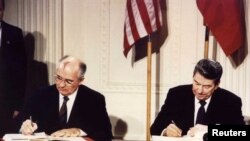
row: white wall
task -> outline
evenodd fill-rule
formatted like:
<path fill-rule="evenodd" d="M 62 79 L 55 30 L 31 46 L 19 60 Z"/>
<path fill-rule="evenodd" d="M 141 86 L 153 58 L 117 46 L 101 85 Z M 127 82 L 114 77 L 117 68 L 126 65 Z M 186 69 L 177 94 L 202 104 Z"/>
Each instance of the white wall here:
<path fill-rule="evenodd" d="M 126 0 L 74 0 L 72 1 L 64 0 L 64 51 L 71 54 L 82 57 L 88 64 L 88 70 L 86 76 L 85 84 L 102 92 L 106 98 L 108 111 L 112 120 L 113 126 L 120 129 L 116 135 L 123 134 L 126 130 L 125 139 L 144 139 L 146 131 L 146 82 L 147 78 L 146 74 L 147 64 L 146 58 L 138 62 L 133 67 L 131 64 L 131 51 L 127 59 L 122 55 L 123 47 L 123 31 L 125 4 Z M 169 34 L 158 55 L 154 54 L 152 58 L 152 122 L 164 100 L 167 92 L 170 87 L 180 84 L 191 83 L 192 79 L 192 73 L 195 63 L 203 57 L 204 29 L 202 18 L 196 6 L 195 0 L 166 0 L 167 6 L 167 17 Z M 221 86 L 227 88 L 243 98 L 243 110 L 244 114 L 250 114 L 249 103 L 249 82 L 250 78 L 249 63 L 249 54 L 242 65 L 235 69 L 233 67 L 229 60 L 218 46 L 218 51 L 217 60 L 221 62 L 225 71 L 222 80 Z M 210 59 L 212 56 L 212 51 L 213 37 L 210 35 Z M 249 12 L 249 2 L 247 2 L 247 7 Z"/>
<path fill-rule="evenodd" d="M 44 23 L 49 23 L 49 32 L 41 32 L 45 39 L 50 41 L 46 49 L 46 59 L 39 57 L 39 51 L 37 51 L 36 60 L 50 64 L 54 64 L 57 58 L 65 54 L 70 54 L 81 58 L 87 63 L 88 69 L 86 75 L 85 84 L 90 87 L 99 91 L 105 95 L 108 112 L 110 116 L 113 127 L 114 136 L 124 136 L 124 139 L 145 139 L 146 135 L 146 111 L 147 75 L 146 77 L 147 62 L 146 58 L 136 63 L 132 67 L 131 60 L 131 51 L 126 59 L 123 55 L 123 31 L 126 0 L 43 0 L 43 2 L 36 0 L 31 1 L 27 0 L 21 0 L 18 7 L 31 7 L 42 3 L 44 10 L 40 11 L 36 9 L 37 15 L 44 13 L 52 18 L 43 18 L 43 20 L 34 25 L 43 26 L 42 30 L 36 27 L 30 28 L 28 18 L 33 19 L 35 15 L 16 17 L 20 21 L 16 23 L 28 31 L 34 28 L 39 31 L 48 31 Z M 166 13 L 168 32 L 168 36 L 160 50 L 160 54 L 153 54 L 152 59 L 152 89 L 151 124 L 164 101 L 169 88 L 181 84 L 192 83 L 192 72 L 195 64 L 199 59 L 203 58 L 204 34 L 204 29 L 202 17 L 196 6 L 195 0 L 166 0 L 167 8 Z M 250 115 L 250 105 L 249 101 L 250 97 L 250 60 L 249 55 L 239 67 L 234 68 L 229 58 L 225 56 L 220 47 L 218 45 L 216 57 L 220 61 L 224 68 L 224 73 L 222 77 L 221 87 L 223 87 L 234 92 L 242 98 L 243 106 L 242 110 L 245 115 Z M 246 13 L 247 33 L 249 36 L 250 3 L 246 0 Z M 212 58 L 212 47 L 214 40 L 210 35 L 210 53 L 209 57 Z M 246 39 L 250 42 L 250 36 Z M 49 75 L 52 77 L 52 69 Z M 53 84 L 53 79 L 49 81 Z M 28 11 L 23 9 L 24 13 Z M 61 53 L 59 48 L 62 47 Z M 21 22 L 26 20 L 26 23 Z M 31 23 L 36 23 L 31 20 Z M 52 8 L 56 8 L 56 11 Z"/>

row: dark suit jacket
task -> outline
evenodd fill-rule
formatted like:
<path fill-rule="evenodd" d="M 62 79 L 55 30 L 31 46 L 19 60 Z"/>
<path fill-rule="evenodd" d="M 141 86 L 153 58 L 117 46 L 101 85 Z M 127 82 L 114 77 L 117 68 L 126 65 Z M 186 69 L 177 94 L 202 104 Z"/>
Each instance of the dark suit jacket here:
<path fill-rule="evenodd" d="M 2 32 L 1 36 L 0 51 L 0 120 L 0 136 L 7 132 L 10 132 L 10 124 L 14 110 L 20 110 L 21 106 L 22 106 L 25 92 L 26 76 L 26 59 L 24 43 L 23 34 L 21 29 L 17 27 L 11 25 L 2 21 L 1 24 Z"/>
<path fill-rule="evenodd" d="M 97 92 L 83 85 L 80 85 L 77 94 L 66 128 L 79 128 L 88 134 L 88 136 L 97 141 L 110 141 L 112 138 L 111 124 L 107 113 L 106 108 L 105 100 L 104 96 Z M 23 111 L 21 115 L 23 119 L 27 119 L 31 115 L 33 119 L 38 125 L 38 132 L 45 131 L 48 135 L 60 129 L 59 120 L 59 93 L 55 85 L 51 86 L 44 88 L 46 89 L 41 89 L 30 98 L 25 105 Z"/>
<path fill-rule="evenodd" d="M 171 88 L 168 93 L 164 104 L 161 109 L 160 113 L 159 113 L 151 127 L 151 135 L 160 135 L 161 133 L 173 120 L 177 126 L 183 130 L 183 134 L 186 134 L 190 127 L 194 127 L 194 103 L 195 99 L 194 95 L 192 91 L 192 85 L 185 85 Z M 240 98 L 234 94 L 224 89 L 218 88 L 212 96 L 206 112 L 206 121 L 207 125 L 210 124 L 244 124 L 244 120 L 242 114 L 241 108 L 242 104 Z"/>

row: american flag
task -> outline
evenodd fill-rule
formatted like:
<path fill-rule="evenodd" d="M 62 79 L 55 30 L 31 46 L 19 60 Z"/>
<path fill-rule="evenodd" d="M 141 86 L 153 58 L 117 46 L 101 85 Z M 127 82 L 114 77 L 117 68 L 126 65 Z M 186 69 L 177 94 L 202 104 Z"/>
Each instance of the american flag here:
<path fill-rule="evenodd" d="M 135 43 L 137 41 L 146 36 L 147 36 L 156 31 L 162 26 L 162 16 L 160 4 L 159 0 L 127 0 L 125 15 L 124 36 L 124 50 L 123 52 L 126 57 L 129 51 Z"/>

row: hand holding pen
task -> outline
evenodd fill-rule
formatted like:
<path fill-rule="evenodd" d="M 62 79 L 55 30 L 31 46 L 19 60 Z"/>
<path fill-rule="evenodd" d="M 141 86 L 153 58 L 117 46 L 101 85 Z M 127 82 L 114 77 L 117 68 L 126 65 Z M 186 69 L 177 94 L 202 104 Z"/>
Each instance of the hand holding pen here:
<path fill-rule="evenodd" d="M 32 121 L 32 117 L 30 115 L 30 119 L 25 120 L 22 124 L 21 129 L 20 127 L 20 132 L 25 135 L 30 135 L 34 133 L 34 132 L 38 127 L 36 123 Z"/>
<path fill-rule="evenodd" d="M 182 130 L 177 126 L 173 120 L 172 119 L 172 123 L 169 124 L 165 130 L 164 128 L 163 134 L 164 136 L 175 137 L 181 137 L 182 135 Z"/>

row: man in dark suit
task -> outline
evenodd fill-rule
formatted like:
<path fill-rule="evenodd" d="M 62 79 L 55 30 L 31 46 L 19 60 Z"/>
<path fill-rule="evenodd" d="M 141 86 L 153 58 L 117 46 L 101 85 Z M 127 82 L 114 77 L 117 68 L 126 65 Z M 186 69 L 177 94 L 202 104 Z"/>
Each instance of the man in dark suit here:
<path fill-rule="evenodd" d="M 23 103 L 25 93 L 26 77 L 26 59 L 24 43 L 23 34 L 21 29 L 17 27 L 11 25 L 3 21 L 3 16 L 5 8 L 4 0 L 0 0 L 0 137 L 2 137 L 5 133 L 12 132 L 12 126 L 13 120 L 18 114 L 21 107 Z"/>
<path fill-rule="evenodd" d="M 196 65 L 193 74 L 193 85 L 184 85 L 175 87 L 170 89 L 167 95 L 165 102 L 151 127 L 151 134 L 154 135 L 173 136 L 178 137 L 187 134 L 194 135 L 197 130 L 197 128 L 202 129 L 207 129 L 207 124 L 244 124 L 244 120 L 243 118 L 241 109 L 242 105 L 241 99 L 233 93 L 219 87 L 220 79 L 223 71 L 220 63 L 207 59 L 201 59 Z M 202 109 L 203 114 L 199 114 L 199 109 Z M 204 106 L 203 106 L 199 103 L 204 103 Z"/>
<path fill-rule="evenodd" d="M 27 104 L 25 104 L 24 109 L 21 113 L 21 117 L 24 117 L 25 120 L 22 124 L 20 130 L 23 134 L 31 134 L 35 131 L 44 132 L 53 136 L 87 136 L 97 141 L 110 141 L 112 137 L 111 125 L 106 109 L 105 99 L 103 95 L 98 92 L 87 87 L 81 84 L 83 82 L 86 69 L 86 65 L 78 59 L 71 56 L 64 56 L 60 61 L 56 69 L 55 78 L 56 84 L 39 90 L 27 100 Z M 63 103 L 65 95 L 68 100 L 66 106 L 67 111 L 65 123 L 61 123 L 63 120 L 61 115 L 61 110 L 64 104 Z M 32 117 L 32 120 L 29 118 Z"/>

